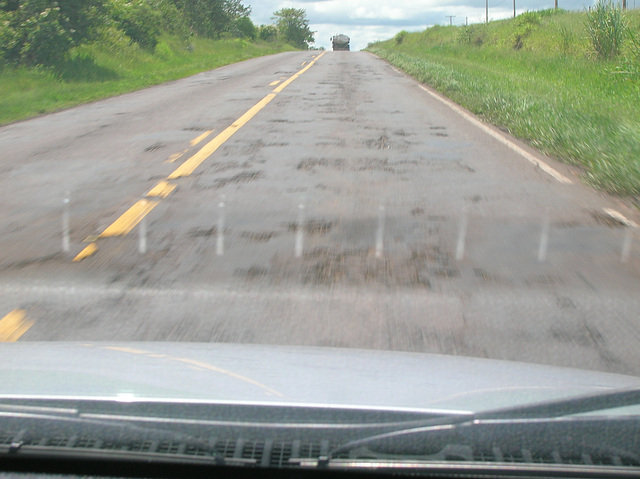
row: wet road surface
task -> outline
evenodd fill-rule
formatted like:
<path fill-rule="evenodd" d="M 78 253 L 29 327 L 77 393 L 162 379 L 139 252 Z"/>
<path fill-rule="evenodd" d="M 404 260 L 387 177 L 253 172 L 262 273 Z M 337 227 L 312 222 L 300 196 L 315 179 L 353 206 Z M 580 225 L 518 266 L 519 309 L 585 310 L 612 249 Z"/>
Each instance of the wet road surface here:
<path fill-rule="evenodd" d="M 0 218 L 0 319 L 0 340 L 39 341 L 188 341 L 308 345 L 427 352 L 524 361 L 640 375 L 640 254 L 636 211 L 581 184 L 578 172 L 541 156 L 494 128 L 488 133 L 381 60 L 367 53 L 301 52 L 256 59 L 150 89 L 0 128 L 0 185 L 4 202 Z"/>

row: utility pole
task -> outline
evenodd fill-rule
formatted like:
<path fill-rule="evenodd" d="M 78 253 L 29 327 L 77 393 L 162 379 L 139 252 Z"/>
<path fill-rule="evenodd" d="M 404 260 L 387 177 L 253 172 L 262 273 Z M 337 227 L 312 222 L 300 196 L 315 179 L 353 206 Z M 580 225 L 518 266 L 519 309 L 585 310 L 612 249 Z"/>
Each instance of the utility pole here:
<path fill-rule="evenodd" d="M 513 16 L 515 19 L 516 15 L 516 0 L 513 0 Z"/>
<path fill-rule="evenodd" d="M 448 16 L 444 16 L 448 18 L 449 18 L 450 22 L 450 26 L 452 26 L 452 18 L 456 17 L 454 16 L 456 15 L 450 15 Z"/>
<path fill-rule="evenodd" d="M 558 7 L 558 0 L 555 0 L 555 8 L 557 11 Z"/>
<path fill-rule="evenodd" d="M 486 22 L 484 22 L 488 24 L 488 0 L 485 0 L 485 6 L 486 18 Z"/>

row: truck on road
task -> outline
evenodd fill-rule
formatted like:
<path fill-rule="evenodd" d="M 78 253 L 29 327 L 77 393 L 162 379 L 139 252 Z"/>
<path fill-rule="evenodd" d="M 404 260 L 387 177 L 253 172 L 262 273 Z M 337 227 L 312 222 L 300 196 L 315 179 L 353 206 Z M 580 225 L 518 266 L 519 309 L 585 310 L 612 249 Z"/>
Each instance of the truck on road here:
<path fill-rule="evenodd" d="M 343 34 L 337 34 L 331 38 L 333 49 L 333 51 L 350 51 L 350 39 L 347 35 Z"/>

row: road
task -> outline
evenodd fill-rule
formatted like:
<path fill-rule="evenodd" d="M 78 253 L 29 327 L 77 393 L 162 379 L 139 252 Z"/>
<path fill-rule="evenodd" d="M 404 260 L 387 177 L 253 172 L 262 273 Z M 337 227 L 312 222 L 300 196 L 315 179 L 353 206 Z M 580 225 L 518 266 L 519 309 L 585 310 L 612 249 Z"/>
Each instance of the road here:
<path fill-rule="evenodd" d="M 248 61 L 164 85 L 0 128 L 0 184 L 3 199 L 0 217 L 0 319 L 0 339 L 7 341 L 186 341 L 306 345 L 427 352 L 522 361 L 640 375 L 640 259 L 637 211 L 582 184 L 578 172 L 544 157 L 496 129 L 482 125 L 376 57 L 364 52 L 294 52 Z"/>

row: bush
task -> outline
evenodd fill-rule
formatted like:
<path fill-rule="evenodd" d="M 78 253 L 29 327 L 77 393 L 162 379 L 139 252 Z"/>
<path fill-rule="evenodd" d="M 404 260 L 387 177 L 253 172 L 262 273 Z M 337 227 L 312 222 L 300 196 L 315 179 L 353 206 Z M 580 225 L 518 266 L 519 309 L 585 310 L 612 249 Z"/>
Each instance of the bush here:
<path fill-rule="evenodd" d="M 469 44 L 477 46 L 480 46 L 484 44 L 486 40 L 487 33 L 486 24 L 472 24 L 474 25 L 465 26 L 461 27 L 458 33 L 457 42 L 464 44 Z"/>
<path fill-rule="evenodd" d="M 146 0 L 112 0 L 112 16 L 119 28 L 123 30 L 128 37 L 143 48 L 149 50 L 154 50 L 158 42 L 162 20 L 161 13 L 152 8 Z"/>
<path fill-rule="evenodd" d="M 620 7 L 615 5 L 609 0 L 599 0 L 598 3 L 587 12 L 587 28 L 591 43 L 598 57 L 602 59 L 611 59 L 615 57 L 620 53 L 624 40 L 626 27 L 624 18 Z"/>
<path fill-rule="evenodd" d="M 182 37 L 188 36 L 188 31 L 189 31 L 185 17 L 172 2 L 171 0 L 147 0 L 148 2 L 155 11 L 159 13 L 161 20 L 161 28 L 168 33 Z"/>
<path fill-rule="evenodd" d="M 29 65 L 40 65 L 51 66 L 59 64 L 73 45 L 73 40 L 69 32 L 67 32 L 61 23 L 61 17 L 58 7 L 44 9 L 39 15 L 30 17 L 20 25 L 21 35 L 21 41 L 20 56 L 23 62 Z"/>
<path fill-rule="evenodd" d="M 50 7 L 47 0 L 26 0 L 17 10 L 0 12 L 0 58 L 5 62 L 20 64 L 52 66 L 58 64 L 74 44 L 70 31 L 66 27 L 58 6 Z"/>
<path fill-rule="evenodd" d="M 406 37 L 409 33 L 407 31 L 403 30 L 397 34 L 394 38 L 396 45 L 401 45 L 404 41 Z"/>
<path fill-rule="evenodd" d="M 516 24 L 520 26 L 535 25 L 535 26 L 540 25 L 541 21 L 541 16 L 540 12 L 534 11 L 528 11 L 521 14 L 516 18 Z"/>
<path fill-rule="evenodd" d="M 278 35 L 278 28 L 274 25 L 262 25 L 258 30 L 258 39 L 265 41 L 272 41 L 276 39 Z"/>

